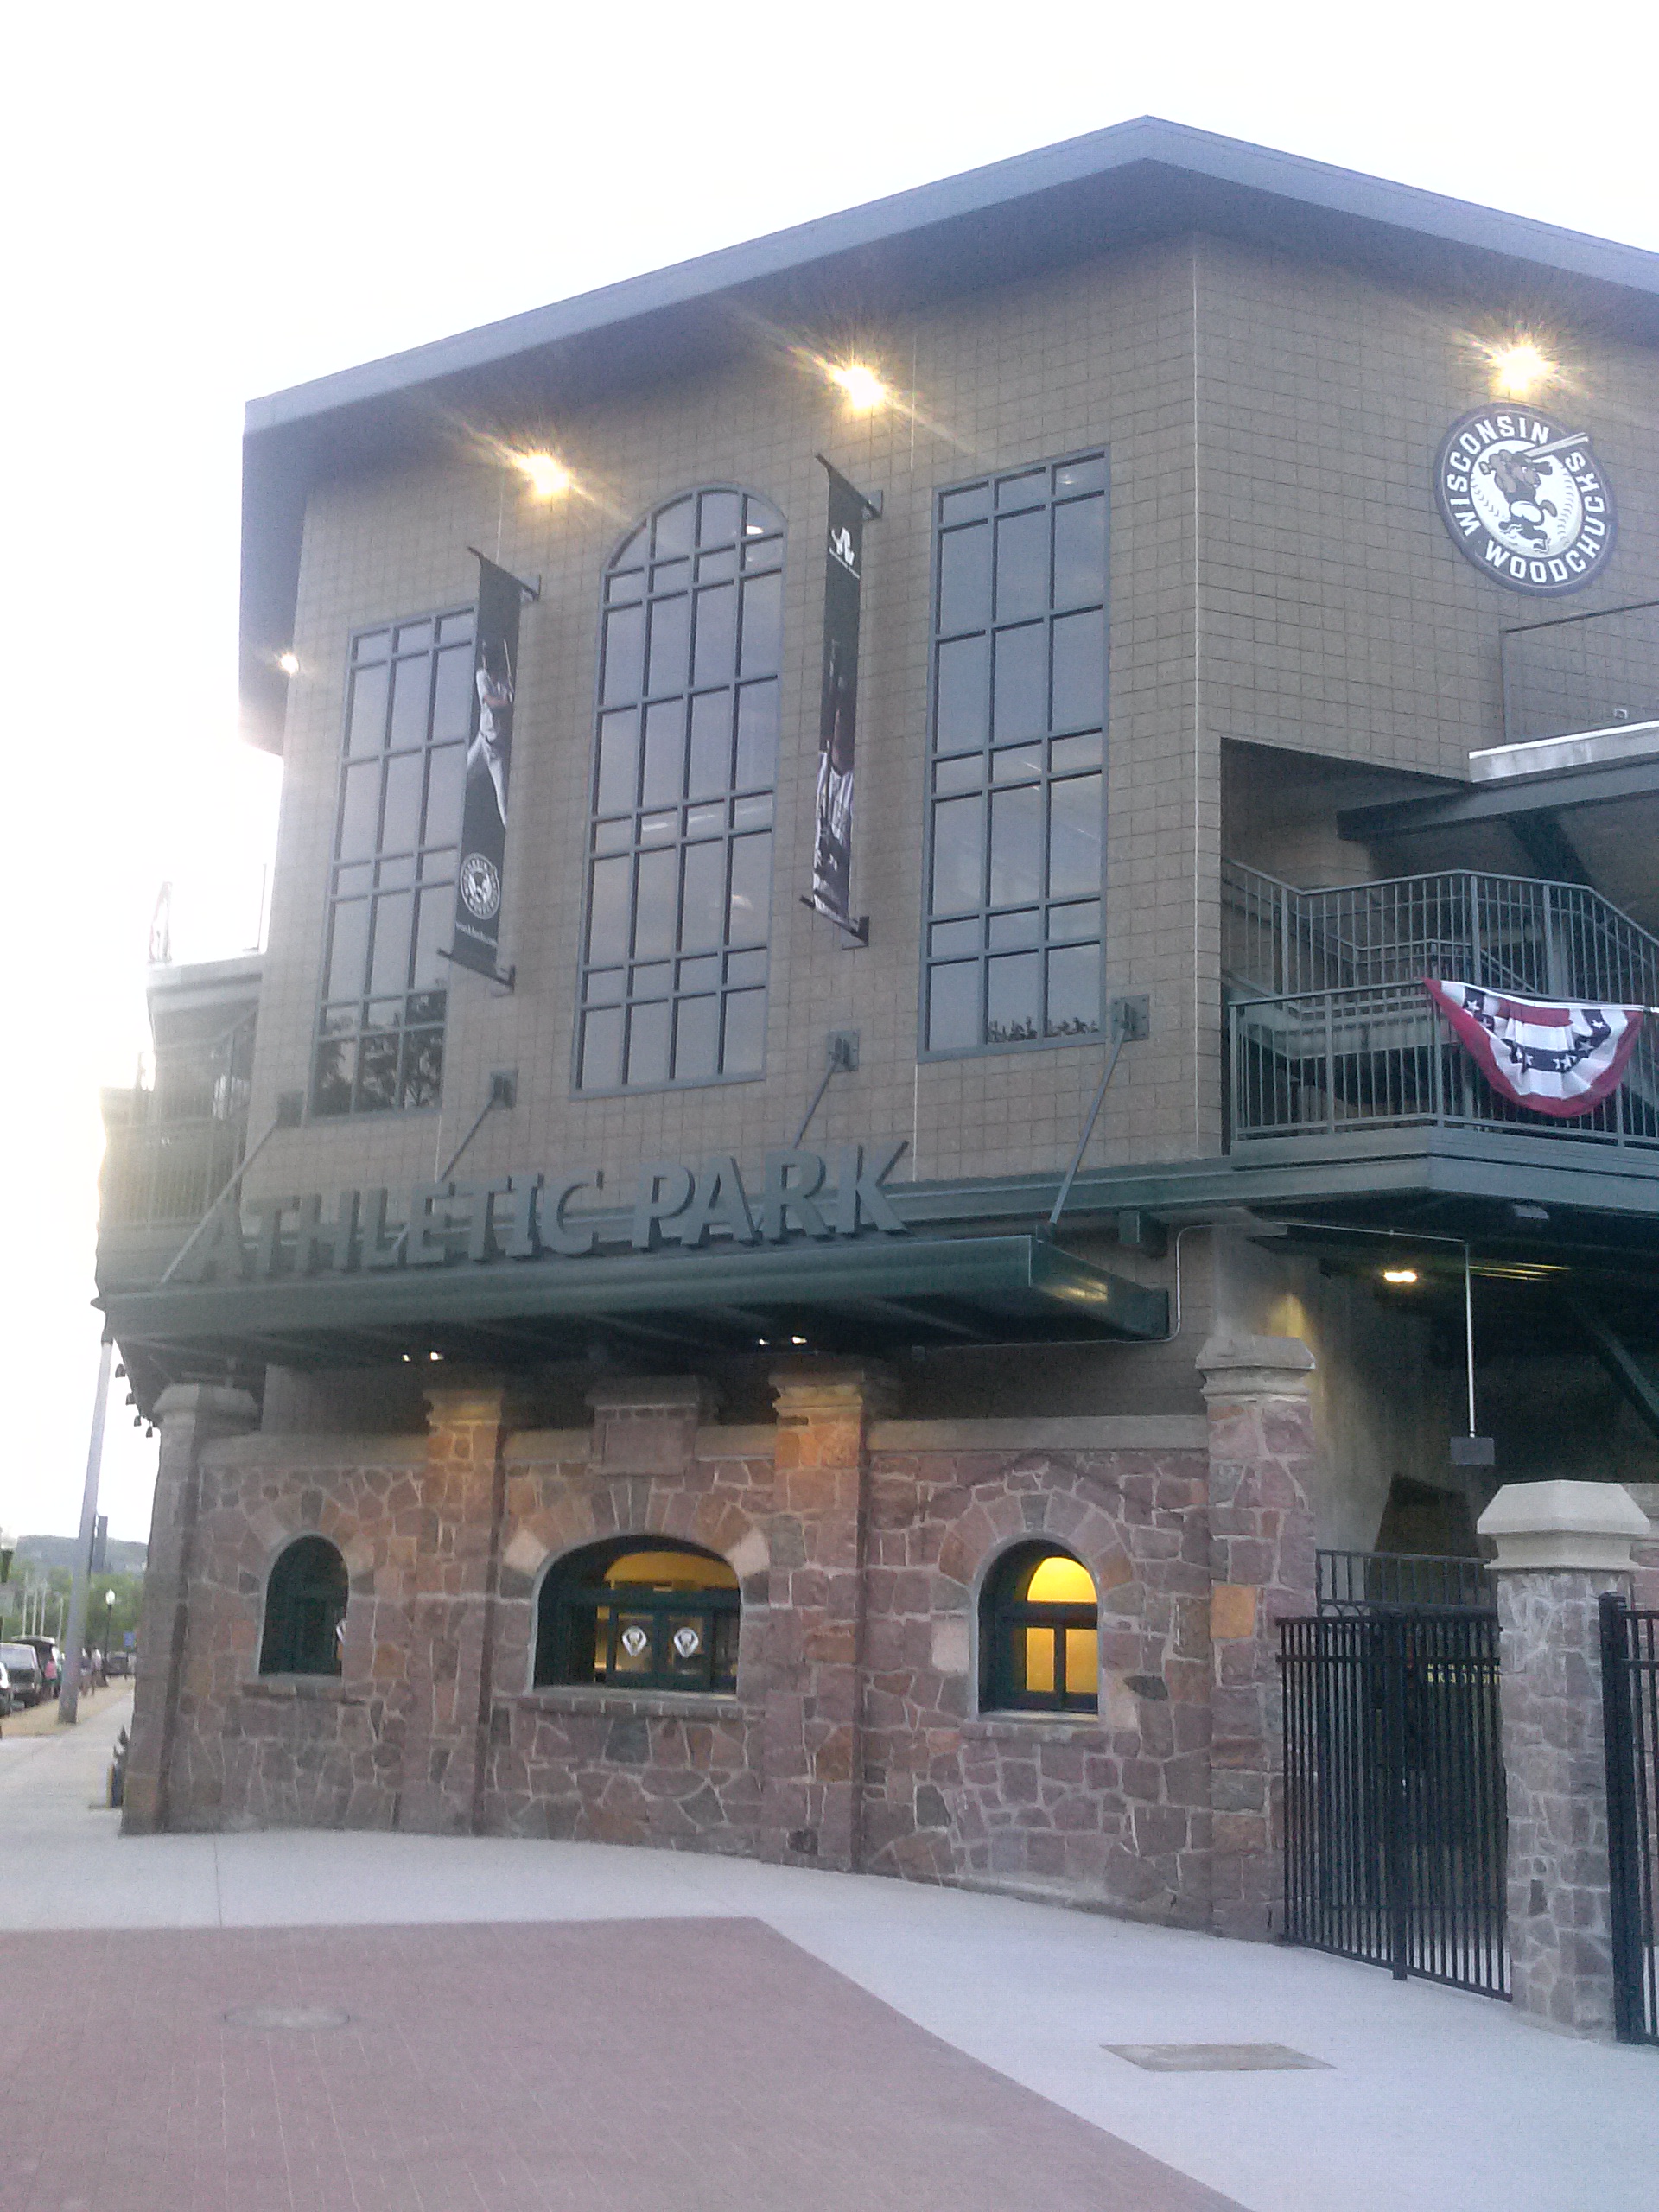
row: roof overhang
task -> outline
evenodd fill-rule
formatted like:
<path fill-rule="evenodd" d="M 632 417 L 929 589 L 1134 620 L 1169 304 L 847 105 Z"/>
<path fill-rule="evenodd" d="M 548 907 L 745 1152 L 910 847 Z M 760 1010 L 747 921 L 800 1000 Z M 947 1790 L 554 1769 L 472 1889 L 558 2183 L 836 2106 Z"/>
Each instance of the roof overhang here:
<path fill-rule="evenodd" d="M 285 686 L 274 657 L 290 644 L 305 504 L 311 484 L 337 471 L 441 448 L 460 420 L 499 428 L 576 407 L 600 393 L 710 366 L 754 344 L 756 317 L 798 328 L 852 317 L 866 326 L 898 309 L 1087 258 L 1134 242 L 1200 229 L 1444 290 L 1470 308 L 1537 301 L 1541 284 L 1558 313 L 1641 340 L 1659 340 L 1659 255 L 1146 117 L 529 312 L 250 403 L 245 435 L 241 665 L 247 734 L 280 750 Z"/>
<path fill-rule="evenodd" d="M 253 1356 L 282 1363 L 381 1362 L 417 1345 L 474 1356 L 546 1359 L 581 1353 L 595 1341 L 692 1358 L 789 1345 L 792 1337 L 824 1349 L 888 1349 L 910 1344 L 973 1345 L 1024 1341 L 1148 1341 L 1167 1333 L 1168 1297 L 1105 1270 L 1033 1233 L 794 1245 L 774 1250 L 642 1254 L 377 1275 L 160 1288 L 118 1294 L 106 1301 L 111 1325 L 123 1345 L 195 1359 Z"/>

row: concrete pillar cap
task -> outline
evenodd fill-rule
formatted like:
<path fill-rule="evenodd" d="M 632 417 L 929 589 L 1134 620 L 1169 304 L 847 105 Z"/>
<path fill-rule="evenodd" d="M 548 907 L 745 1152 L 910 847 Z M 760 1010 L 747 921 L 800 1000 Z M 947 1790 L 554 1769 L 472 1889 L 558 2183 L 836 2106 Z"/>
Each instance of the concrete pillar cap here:
<path fill-rule="evenodd" d="M 1497 1548 L 1494 1566 L 1497 1572 L 1628 1571 L 1631 1566 L 1630 1544 L 1654 1533 L 1647 1516 L 1622 1485 L 1611 1482 L 1555 1479 L 1504 1485 L 1477 1522 L 1479 1535 L 1494 1540 Z"/>
<path fill-rule="evenodd" d="M 1250 1395 L 1306 1395 L 1309 1389 L 1307 1376 L 1317 1365 L 1312 1351 L 1300 1338 L 1217 1332 L 1205 1342 L 1194 1363 L 1204 1377 L 1203 1392 L 1206 1398 Z"/>
<path fill-rule="evenodd" d="M 259 1410 L 252 1396 L 241 1389 L 218 1385 L 175 1383 L 166 1386 L 156 1399 L 152 1416 L 164 1427 L 171 1421 L 188 1416 L 219 1427 L 251 1429 L 258 1425 Z"/>

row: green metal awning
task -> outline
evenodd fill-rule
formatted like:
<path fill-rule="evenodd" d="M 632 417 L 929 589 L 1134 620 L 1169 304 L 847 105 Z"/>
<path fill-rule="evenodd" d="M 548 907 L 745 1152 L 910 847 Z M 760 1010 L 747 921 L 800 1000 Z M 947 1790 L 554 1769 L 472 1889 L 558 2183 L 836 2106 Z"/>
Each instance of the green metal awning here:
<path fill-rule="evenodd" d="M 876 1237 L 827 1244 L 606 1256 L 129 1291 L 108 1298 L 108 1317 L 122 1345 L 198 1357 L 251 1357 L 298 1364 L 383 1360 L 399 1349 L 430 1348 L 479 1358 L 557 1357 L 603 1340 L 693 1357 L 789 1344 L 793 1336 L 825 1349 L 886 1350 L 912 1344 L 988 1344 L 1032 1340 L 1155 1341 L 1168 1331 L 1168 1295 L 1102 1269 L 1035 1233 L 983 1236 Z"/>

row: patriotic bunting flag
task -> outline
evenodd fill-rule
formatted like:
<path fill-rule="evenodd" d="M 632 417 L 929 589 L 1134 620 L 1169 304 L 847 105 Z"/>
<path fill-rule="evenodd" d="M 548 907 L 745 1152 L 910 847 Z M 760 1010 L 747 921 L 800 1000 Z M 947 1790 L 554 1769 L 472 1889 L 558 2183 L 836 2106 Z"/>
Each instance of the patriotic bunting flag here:
<path fill-rule="evenodd" d="M 1648 1009 L 1642 1007 L 1536 1001 L 1457 982 L 1424 978 L 1423 987 L 1499 1094 L 1523 1108 L 1560 1119 L 1586 1115 L 1619 1087 Z"/>

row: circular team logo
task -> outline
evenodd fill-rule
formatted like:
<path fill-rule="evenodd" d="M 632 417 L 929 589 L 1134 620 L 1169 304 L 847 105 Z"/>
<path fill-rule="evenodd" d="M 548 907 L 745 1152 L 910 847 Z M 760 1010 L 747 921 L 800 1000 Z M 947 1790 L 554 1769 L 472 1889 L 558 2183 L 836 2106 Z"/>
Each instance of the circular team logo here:
<path fill-rule="evenodd" d="M 1591 448 L 1590 435 L 1532 410 L 1511 406 L 1472 411 L 1452 426 L 1442 444 L 1436 465 L 1436 490 L 1442 517 L 1460 551 L 1484 573 L 1511 588 L 1534 594 L 1564 594 L 1581 588 L 1601 573 L 1614 547 L 1615 514 L 1611 490 Z"/>
<path fill-rule="evenodd" d="M 459 877 L 460 894 L 469 912 L 480 921 L 487 921 L 495 916 L 500 905 L 501 890 L 499 875 L 493 863 L 483 854 L 473 853 L 467 855 L 461 864 Z"/>

